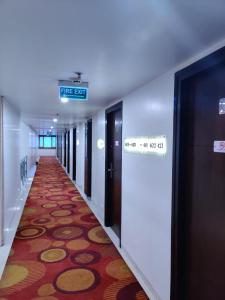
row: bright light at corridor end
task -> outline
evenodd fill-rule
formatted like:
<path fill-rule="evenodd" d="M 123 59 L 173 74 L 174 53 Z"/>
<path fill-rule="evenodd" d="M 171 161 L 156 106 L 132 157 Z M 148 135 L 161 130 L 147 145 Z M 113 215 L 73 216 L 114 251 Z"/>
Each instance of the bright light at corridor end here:
<path fill-rule="evenodd" d="M 57 118 L 53 118 L 53 122 L 55 123 L 59 121 L 58 120 Z"/>
<path fill-rule="evenodd" d="M 167 152 L 167 141 L 165 136 L 147 137 L 143 137 L 139 136 L 141 137 L 134 137 L 126 138 L 124 142 L 124 150 L 127 152 L 137 153 L 144 154 L 150 154 L 165 155 Z"/>

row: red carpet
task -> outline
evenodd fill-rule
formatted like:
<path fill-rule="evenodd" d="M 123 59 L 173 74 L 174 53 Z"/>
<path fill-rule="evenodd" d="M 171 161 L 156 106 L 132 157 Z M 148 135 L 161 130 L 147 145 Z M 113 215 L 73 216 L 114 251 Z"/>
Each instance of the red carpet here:
<path fill-rule="evenodd" d="M 3 277 L 0 283 L 0 300 L 61 300 L 65 299 L 72 300 L 144 300 L 148 299 L 141 287 L 96 219 L 62 168 L 54 158 L 41 158 L 34 180 L 13 245 Z"/>

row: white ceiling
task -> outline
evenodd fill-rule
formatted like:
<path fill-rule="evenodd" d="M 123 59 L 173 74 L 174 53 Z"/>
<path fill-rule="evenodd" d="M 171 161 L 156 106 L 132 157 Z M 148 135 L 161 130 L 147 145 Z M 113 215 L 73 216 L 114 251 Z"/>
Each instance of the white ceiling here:
<path fill-rule="evenodd" d="M 94 0 L 0 0 L 0 93 L 17 106 L 23 114 L 26 121 L 36 128 L 49 127 L 53 116 L 59 113 L 61 123 L 65 124 L 74 122 L 89 116 L 111 101 L 118 99 L 193 55 L 225 37 L 225 0 Z M 83 79 L 89 82 L 89 103 L 60 103 L 58 97 L 57 80 L 70 78 L 76 70 L 84 73 Z"/>

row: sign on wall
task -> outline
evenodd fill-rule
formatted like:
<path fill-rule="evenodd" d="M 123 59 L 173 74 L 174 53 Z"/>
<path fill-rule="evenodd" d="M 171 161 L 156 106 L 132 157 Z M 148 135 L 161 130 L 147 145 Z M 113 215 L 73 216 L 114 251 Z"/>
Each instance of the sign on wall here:
<path fill-rule="evenodd" d="M 127 152 L 135 153 L 148 154 L 152 154 L 165 155 L 167 152 L 167 145 L 166 136 L 147 137 L 143 136 L 145 137 L 139 136 L 141 137 L 130 137 L 125 139 L 124 144 L 124 150 Z"/>
<path fill-rule="evenodd" d="M 214 152 L 221 153 L 225 153 L 225 141 L 214 141 Z"/>

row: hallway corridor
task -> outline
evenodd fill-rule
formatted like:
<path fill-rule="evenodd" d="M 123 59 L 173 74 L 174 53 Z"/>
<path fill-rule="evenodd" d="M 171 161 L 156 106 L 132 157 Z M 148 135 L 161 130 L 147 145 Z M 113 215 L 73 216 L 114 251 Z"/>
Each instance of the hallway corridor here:
<path fill-rule="evenodd" d="M 96 218 L 92 213 L 56 159 L 52 158 L 41 157 L 35 176 L 13 245 L 0 285 L 0 300 L 62 300 L 66 299 L 87 300 L 145 300 L 147 297 L 116 249 L 104 232 Z"/>

